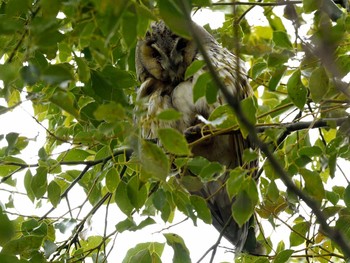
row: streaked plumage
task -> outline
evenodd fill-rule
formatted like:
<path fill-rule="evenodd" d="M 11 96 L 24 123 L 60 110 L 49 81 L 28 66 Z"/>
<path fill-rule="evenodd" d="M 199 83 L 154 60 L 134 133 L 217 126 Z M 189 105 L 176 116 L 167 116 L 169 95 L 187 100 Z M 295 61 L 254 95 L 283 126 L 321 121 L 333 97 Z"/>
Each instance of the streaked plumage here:
<path fill-rule="evenodd" d="M 198 117 L 200 115 L 207 119 L 215 108 L 225 103 L 223 96 L 219 91 L 216 103 L 208 104 L 204 97 L 193 103 L 193 86 L 199 76 L 205 71 L 205 67 L 188 80 L 184 80 L 184 74 L 188 66 L 195 60 L 202 60 L 194 42 L 180 37 L 172 33 L 162 21 L 154 24 L 143 40 L 139 40 L 136 49 L 136 66 L 138 78 L 141 83 L 138 93 L 138 99 L 146 113 L 140 120 L 142 128 L 142 138 L 157 139 L 157 128 L 171 127 L 176 129 L 191 139 L 189 135 L 192 131 L 200 130 L 203 125 Z M 254 227 L 248 222 L 240 228 L 232 218 L 231 207 L 234 200 L 230 200 L 223 185 L 227 179 L 227 174 L 222 176 L 211 182 L 204 184 L 188 172 L 180 181 L 191 194 L 199 195 L 208 200 L 208 206 L 211 212 L 214 226 L 221 232 L 229 220 L 229 224 L 225 229 L 224 235 L 236 248 L 238 252 L 242 250 L 252 253 L 259 252 L 255 237 Z M 195 25 L 197 29 L 201 34 L 201 40 L 219 74 L 228 90 L 234 95 L 242 99 L 253 94 L 247 81 L 242 64 L 238 67 L 242 73 L 238 86 L 236 82 L 236 57 L 226 49 L 221 46 L 209 33 L 199 26 Z M 242 160 L 243 149 L 251 147 L 250 141 L 243 138 L 241 134 L 231 134 L 214 137 L 192 148 L 193 156 L 202 156 L 211 161 L 216 161 L 230 169 L 243 165 Z M 160 122 L 156 118 L 158 113 L 171 108 L 175 109 L 182 113 L 182 119 L 175 121 Z M 249 164 L 249 168 L 257 167 L 257 161 Z M 187 179 L 199 181 L 196 183 L 186 184 Z M 246 243 L 248 232 L 250 241 Z"/>

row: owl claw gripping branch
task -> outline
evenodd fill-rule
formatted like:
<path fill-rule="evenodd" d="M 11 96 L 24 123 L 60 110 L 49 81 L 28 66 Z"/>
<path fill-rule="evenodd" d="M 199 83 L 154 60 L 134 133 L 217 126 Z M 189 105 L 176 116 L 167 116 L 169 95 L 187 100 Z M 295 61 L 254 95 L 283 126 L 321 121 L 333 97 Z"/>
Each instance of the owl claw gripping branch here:
<path fill-rule="evenodd" d="M 223 96 L 219 91 L 216 103 L 208 104 L 205 98 L 201 98 L 194 103 L 193 96 L 193 86 L 199 76 L 206 71 L 206 66 L 188 79 L 184 79 L 185 71 L 194 60 L 202 60 L 202 57 L 193 41 L 182 38 L 171 32 L 163 21 L 153 23 L 143 40 L 139 40 L 136 49 L 136 65 L 137 75 L 141 85 L 138 91 L 138 99 L 142 109 L 146 114 L 140 120 L 142 137 L 148 139 L 157 139 L 157 129 L 169 127 L 176 129 L 184 134 L 195 127 L 202 124 L 197 116 L 202 116 L 207 119 L 215 108 L 225 103 Z M 200 187 L 192 188 L 184 182 L 188 180 L 181 181 L 184 187 L 192 194 L 201 196 L 206 199 L 210 210 L 215 228 L 235 246 L 236 254 L 242 251 L 254 254 L 261 254 L 261 245 L 256 241 L 255 232 L 256 227 L 253 217 L 240 227 L 233 219 L 231 207 L 236 198 L 230 199 L 226 190 L 225 183 L 229 175 L 224 174 L 207 183 L 203 183 L 188 171 L 184 175 L 198 181 Z M 227 89 L 232 95 L 242 99 L 252 95 L 252 91 L 247 81 L 243 68 L 243 64 L 239 66 L 240 71 L 239 84 L 237 80 L 236 56 L 220 45 L 208 32 L 198 25 L 194 25 L 200 34 L 202 43 L 211 60 Z M 244 149 L 252 147 L 249 139 L 244 139 L 240 133 L 216 136 L 209 141 L 197 144 L 192 149 L 193 156 L 202 156 L 209 160 L 218 162 L 230 169 L 243 165 L 242 157 Z M 182 113 L 182 119 L 170 122 L 162 122 L 156 119 L 157 114 L 167 109 L 174 109 Z M 251 175 L 256 179 L 257 160 L 243 166 L 249 170 Z"/>

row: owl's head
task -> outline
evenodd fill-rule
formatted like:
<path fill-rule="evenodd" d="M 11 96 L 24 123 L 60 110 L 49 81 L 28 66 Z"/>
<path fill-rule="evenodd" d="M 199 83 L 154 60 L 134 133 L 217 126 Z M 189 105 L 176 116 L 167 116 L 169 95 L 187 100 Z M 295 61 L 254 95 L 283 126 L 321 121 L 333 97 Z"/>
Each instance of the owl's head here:
<path fill-rule="evenodd" d="M 136 64 L 138 79 L 143 82 L 148 77 L 152 77 L 163 82 L 174 84 L 176 84 L 183 80 L 185 71 L 195 58 L 197 51 L 194 41 L 183 38 L 175 34 L 167 27 L 163 21 L 159 21 L 152 24 L 144 39 L 138 41 L 136 49 Z"/>

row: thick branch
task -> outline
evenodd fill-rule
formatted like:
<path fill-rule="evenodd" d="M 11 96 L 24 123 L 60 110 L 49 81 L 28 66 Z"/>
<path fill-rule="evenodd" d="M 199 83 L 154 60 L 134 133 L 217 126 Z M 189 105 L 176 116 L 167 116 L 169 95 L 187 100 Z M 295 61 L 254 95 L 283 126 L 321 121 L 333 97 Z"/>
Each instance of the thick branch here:
<path fill-rule="evenodd" d="M 265 155 L 268 159 L 275 170 L 288 189 L 295 194 L 308 205 L 316 216 L 325 234 L 340 247 L 346 257 L 350 257 L 350 243 L 340 231 L 329 226 L 327 222 L 327 218 L 320 209 L 319 204 L 311 197 L 297 187 L 293 182 L 290 175 L 285 171 L 273 154 L 269 149 L 268 145 L 264 143 L 259 139 L 255 126 L 249 122 L 242 110 L 238 99 L 231 95 L 226 88 L 219 77 L 216 70 L 212 64 L 210 59 L 206 51 L 201 43 L 201 39 L 197 31 L 193 25 L 190 15 L 190 8 L 186 0 L 181 0 L 183 10 L 185 14 L 185 18 L 188 23 L 188 27 L 204 59 L 215 84 L 223 94 L 228 104 L 231 106 L 240 122 L 244 125 L 249 132 L 250 138 Z"/>

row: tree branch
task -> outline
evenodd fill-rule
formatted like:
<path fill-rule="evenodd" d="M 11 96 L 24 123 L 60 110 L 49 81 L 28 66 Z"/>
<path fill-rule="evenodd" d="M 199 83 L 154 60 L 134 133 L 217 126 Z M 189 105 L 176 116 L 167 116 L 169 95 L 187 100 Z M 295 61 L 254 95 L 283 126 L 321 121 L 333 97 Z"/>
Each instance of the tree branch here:
<path fill-rule="evenodd" d="M 126 158 L 129 159 L 132 153 L 132 150 L 130 149 L 124 149 L 116 151 L 113 155 L 112 155 L 102 159 L 94 161 L 91 161 L 85 162 L 86 166 L 85 167 L 78 177 L 76 178 L 75 179 L 61 195 L 60 198 L 62 199 L 66 197 L 67 197 L 69 191 L 74 187 L 76 183 L 78 183 L 81 179 L 92 166 L 102 163 L 104 163 L 110 160 L 114 157 L 121 154 L 125 153 L 126 154 Z M 53 207 L 47 211 L 40 219 L 39 221 L 40 221 L 46 218 L 55 208 L 56 207 Z M 71 164 L 76 162 L 69 162 Z"/>
<path fill-rule="evenodd" d="M 181 0 L 181 8 L 185 15 L 185 18 L 188 23 L 188 28 L 202 55 L 215 84 L 223 94 L 227 102 L 235 112 L 236 116 L 249 132 L 249 135 L 251 139 L 259 149 L 263 152 L 270 162 L 272 166 L 288 189 L 295 194 L 308 205 L 316 216 L 324 233 L 334 242 L 339 245 L 344 254 L 347 258 L 350 257 L 350 243 L 340 231 L 329 226 L 326 217 L 320 209 L 318 202 L 297 187 L 292 180 L 291 177 L 283 168 L 270 150 L 267 144 L 263 143 L 258 137 L 258 134 L 254 125 L 249 122 L 241 108 L 239 100 L 230 94 L 222 82 L 206 51 L 201 43 L 201 39 L 197 31 L 193 25 L 190 15 L 191 10 L 186 0 Z"/>

